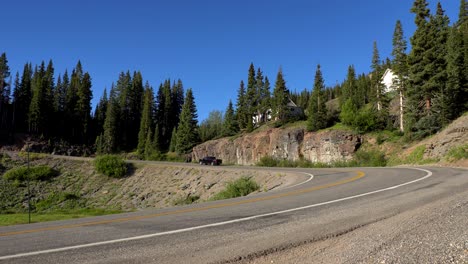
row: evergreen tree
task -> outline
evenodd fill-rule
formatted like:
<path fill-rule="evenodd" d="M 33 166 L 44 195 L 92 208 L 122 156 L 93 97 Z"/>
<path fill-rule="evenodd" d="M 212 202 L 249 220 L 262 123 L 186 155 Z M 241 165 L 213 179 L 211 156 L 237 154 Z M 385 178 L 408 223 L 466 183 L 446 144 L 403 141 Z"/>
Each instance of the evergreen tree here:
<path fill-rule="evenodd" d="M 28 130 L 28 118 L 29 108 L 31 101 L 32 94 L 31 90 L 32 68 L 31 64 L 25 64 L 23 70 L 19 86 L 15 90 L 13 96 L 14 107 L 15 111 L 15 131 L 24 132 Z"/>
<path fill-rule="evenodd" d="M 468 95 L 467 91 L 468 81 L 466 78 L 464 63 L 463 44 L 463 36 L 460 30 L 455 26 L 450 29 L 450 33 L 447 42 L 447 54 L 446 58 L 447 62 L 447 66 L 446 73 L 448 77 L 442 92 L 436 95 L 434 105 L 435 111 L 438 115 L 438 121 L 442 126 L 447 124 L 462 114 L 466 109 L 466 99 Z"/>
<path fill-rule="evenodd" d="M 377 46 L 377 44 L 374 40 L 373 47 L 373 52 L 371 68 L 372 69 L 371 88 L 372 93 L 370 100 L 371 102 L 375 102 L 377 109 L 377 111 L 382 111 L 383 107 L 383 98 L 384 96 L 383 85 L 381 81 L 381 78 L 383 74 L 383 70 L 381 66 L 381 64 L 379 52 Z M 360 104 L 357 106 L 361 106 L 364 104 Z"/>
<path fill-rule="evenodd" d="M 399 128 L 402 133 L 404 130 L 404 97 L 406 93 L 406 80 L 408 75 L 407 60 L 406 50 L 407 48 L 407 43 L 404 37 L 403 30 L 400 20 L 397 20 L 394 31 L 393 36 L 393 46 L 392 53 L 393 59 L 392 68 L 395 73 L 396 77 L 393 81 L 396 85 L 398 91 L 399 97 Z"/>
<path fill-rule="evenodd" d="M 144 89 L 143 86 L 143 79 L 141 74 L 138 70 L 138 72 L 134 72 L 129 93 L 129 113 L 128 144 L 128 149 L 134 149 L 138 144 L 138 140 L 140 121 L 142 116 L 143 98 Z"/>
<path fill-rule="evenodd" d="M 358 90 L 355 70 L 353 65 L 349 65 L 348 70 L 347 77 L 343 85 L 341 93 L 342 93 L 340 99 L 340 104 L 343 105 L 349 98 L 357 109 L 361 106 L 362 106 L 362 100 L 360 100 Z"/>
<path fill-rule="evenodd" d="M 326 107 L 325 102 L 326 101 L 324 91 L 325 87 L 320 66 L 321 65 L 317 65 L 315 76 L 314 85 L 312 93 L 309 101 L 308 110 L 308 118 L 307 127 L 309 131 L 316 131 L 323 128 L 327 127 L 327 121 L 326 119 L 327 115 L 327 111 Z"/>
<path fill-rule="evenodd" d="M 144 155 L 146 141 L 147 141 L 148 134 L 152 126 L 152 117 L 154 110 L 154 101 L 153 97 L 154 97 L 152 89 L 147 82 L 145 86 L 144 98 L 143 109 L 140 123 L 140 127 L 138 137 L 138 144 L 137 151 L 140 156 Z"/>
<path fill-rule="evenodd" d="M 235 119 L 235 113 L 233 107 L 232 101 L 229 101 L 228 106 L 225 113 L 224 118 L 223 130 L 222 135 L 225 136 L 232 136 L 236 134 L 238 132 L 237 123 Z"/>
<path fill-rule="evenodd" d="M 1 120 L 0 126 L 3 126 L 6 120 L 4 120 L 6 117 L 7 105 L 9 104 L 10 98 L 9 99 L 11 89 L 10 86 L 9 80 L 10 76 L 10 72 L 6 55 L 6 53 L 2 53 L 0 56 L 0 116 Z"/>
<path fill-rule="evenodd" d="M 236 114 L 238 123 L 240 129 L 244 129 L 247 127 L 248 117 L 249 117 L 246 99 L 244 84 L 244 83 L 241 79 L 240 86 L 238 91 L 237 104 L 237 110 Z"/>
<path fill-rule="evenodd" d="M 177 128 L 175 127 L 172 132 L 171 136 L 171 140 L 170 144 L 169 149 L 170 152 L 174 152 L 176 151 L 177 141 Z"/>
<path fill-rule="evenodd" d="M 180 119 L 180 115 L 184 101 L 184 90 L 182 81 L 179 79 L 175 85 L 172 88 L 171 96 L 172 100 L 172 107 L 171 116 L 172 114 L 173 127 L 176 127 L 178 124 Z"/>
<path fill-rule="evenodd" d="M 90 74 L 86 72 L 83 76 L 77 91 L 77 103 L 76 108 L 77 116 L 80 127 L 80 138 L 78 142 L 87 144 L 87 143 L 91 142 L 89 136 L 89 129 L 91 122 L 91 101 L 93 97 L 91 87 L 92 87 Z"/>
<path fill-rule="evenodd" d="M 262 120 L 259 121 L 263 122 L 266 122 L 268 117 L 267 116 L 271 109 L 271 100 L 270 83 L 268 77 L 265 77 L 265 81 L 263 83 L 260 94 L 261 94 L 260 107 L 260 112 L 262 116 Z M 257 82 L 257 85 L 262 85 L 261 83 Z M 257 73 L 257 78 L 259 75 L 259 73 Z"/>
<path fill-rule="evenodd" d="M 108 102 L 107 89 L 105 88 L 102 96 L 96 107 L 94 115 L 95 125 L 95 131 L 96 135 L 101 135 L 103 132 L 103 128 L 105 120 L 107 109 Z"/>
<path fill-rule="evenodd" d="M 44 81 L 46 69 L 43 61 L 39 69 L 36 67 L 35 71 L 33 75 L 32 86 L 32 97 L 29 112 L 29 124 L 30 132 L 38 134 L 44 134 L 47 125 L 46 121 L 47 115 L 47 89 L 46 84 Z"/>
<path fill-rule="evenodd" d="M 110 92 L 110 96 L 108 102 L 106 116 L 104 124 L 103 143 L 103 153 L 111 153 L 116 152 L 119 148 L 119 137 L 118 124 L 120 112 L 119 102 L 118 99 L 118 94 L 113 84 Z"/>
<path fill-rule="evenodd" d="M 190 152 L 195 145 L 199 142 L 199 137 L 197 125 L 197 112 L 192 91 L 193 90 L 189 89 L 187 91 L 182 109 L 180 121 L 177 130 L 177 137 L 176 152 L 180 154 L 184 154 Z"/>
<path fill-rule="evenodd" d="M 416 15 L 415 22 L 417 28 L 410 40 L 412 48 L 407 60 L 408 64 L 408 74 L 407 97 L 405 112 L 406 121 L 405 132 L 409 137 L 414 130 L 417 121 L 422 119 L 423 115 L 430 109 L 430 99 L 427 87 L 428 78 L 432 73 L 427 65 L 430 64 L 430 60 L 428 56 L 428 51 L 433 43 L 431 43 L 429 33 L 430 30 L 428 21 L 430 14 L 430 10 L 427 8 L 428 4 L 426 0 L 415 0 L 415 1 L 410 11 Z"/>
<path fill-rule="evenodd" d="M 262 79 L 256 78 L 254 66 L 252 62 L 249 67 L 248 76 L 247 88 L 246 95 L 245 99 L 247 107 L 246 106 L 247 111 L 246 122 L 247 120 L 246 129 L 250 133 L 253 129 L 253 121 L 252 117 L 254 114 L 258 114 L 258 106 L 260 98 L 258 83 L 259 81 L 263 82 L 263 78 L 259 70 L 260 76 L 256 76 Z"/>
<path fill-rule="evenodd" d="M 119 75 L 119 78 L 115 87 L 117 99 L 119 106 L 120 113 L 120 117 L 118 121 L 119 137 L 119 143 L 120 147 L 124 150 L 129 150 L 133 148 L 130 144 L 130 136 L 132 128 L 130 128 L 131 110 L 130 102 L 132 83 L 132 79 L 129 71 L 125 72 L 121 72 Z"/>
<path fill-rule="evenodd" d="M 288 117 L 288 110 L 287 105 L 289 101 L 289 92 L 287 88 L 286 87 L 286 83 L 283 77 L 282 69 L 280 68 L 277 74 L 277 76 L 273 93 L 272 104 L 272 115 L 274 116 L 275 120 L 286 120 Z"/>

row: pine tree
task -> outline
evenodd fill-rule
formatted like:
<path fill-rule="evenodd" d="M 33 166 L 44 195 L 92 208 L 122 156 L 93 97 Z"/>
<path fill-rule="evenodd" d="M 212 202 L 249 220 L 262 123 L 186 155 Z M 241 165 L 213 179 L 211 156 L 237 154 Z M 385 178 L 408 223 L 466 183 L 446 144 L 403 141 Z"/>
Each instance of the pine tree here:
<path fill-rule="evenodd" d="M 9 103 L 10 89 L 9 79 L 10 77 L 10 70 L 8 65 L 8 61 L 6 55 L 6 53 L 2 53 L 0 56 L 0 115 L 4 109 L 5 111 L 6 109 L 6 104 Z"/>
<path fill-rule="evenodd" d="M 381 79 L 383 72 L 381 65 L 380 57 L 379 52 L 377 46 L 377 42 L 374 41 L 373 46 L 373 52 L 371 68 L 372 69 L 371 88 L 371 93 L 372 95 L 370 100 L 371 102 L 375 102 L 377 109 L 377 111 L 382 111 L 383 107 L 383 99 L 384 95 L 383 86 Z M 357 105 L 362 107 L 362 104 Z"/>
<path fill-rule="evenodd" d="M 95 131 L 96 135 L 99 135 L 103 133 L 103 128 L 105 120 L 107 109 L 108 102 L 107 89 L 105 88 L 103 92 L 103 94 L 98 103 L 96 107 L 94 115 L 95 127 Z"/>
<path fill-rule="evenodd" d="M 288 112 L 287 105 L 289 101 L 289 92 L 287 88 L 286 87 L 286 83 L 283 77 L 282 69 L 280 68 L 277 74 L 277 76 L 273 93 L 272 104 L 272 113 L 276 121 L 277 120 L 281 120 L 285 121 L 288 117 Z"/>
<path fill-rule="evenodd" d="M 397 77 L 393 81 L 396 85 L 399 96 L 399 128 L 402 133 L 404 130 L 404 99 L 406 92 L 406 80 L 408 75 L 407 60 L 406 50 L 407 48 L 407 43 L 404 37 L 402 25 L 400 20 L 397 20 L 394 31 L 393 36 L 393 47 L 392 51 L 393 61 L 393 70 Z"/>
<path fill-rule="evenodd" d="M 32 86 L 32 97 L 30 106 L 29 111 L 29 124 L 30 132 L 40 134 L 44 134 L 46 130 L 47 122 L 47 107 L 48 109 L 47 100 L 47 91 L 46 82 L 44 82 L 46 71 L 44 62 L 43 61 L 39 69 L 37 69 L 37 66 L 33 75 Z"/>
<path fill-rule="evenodd" d="M 149 85 L 149 83 L 146 83 L 145 87 L 143 108 L 141 116 L 140 127 L 138 137 L 138 144 L 137 151 L 140 156 L 144 155 L 146 140 L 147 142 L 147 136 L 153 124 L 152 120 L 152 116 L 154 111 L 154 101 L 153 97 L 154 97 L 152 88 Z"/>
<path fill-rule="evenodd" d="M 430 10 L 427 8 L 428 4 L 426 0 L 415 0 L 415 1 L 410 11 L 416 15 L 415 22 L 417 28 L 410 40 L 412 48 L 407 60 L 408 64 L 408 75 L 407 98 L 405 113 L 406 121 L 405 132 L 409 137 L 414 132 L 417 121 L 421 119 L 430 107 L 430 94 L 426 93 L 430 89 L 426 89 L 428 78 L 432 73 L 429 70 L 427 66 L 430 62 L 427 55 L 428 51 L 431 47 L 431 43 L 429 33 L 430 30 L 428 20 L 430 16 Z"/>
<path fill-rule="evenodd" d="M 231 136 L 235 135 L 238 131 L 237 124 L 236 125 L 235 115 L 233 107 L 232 101 L 229 101 L 228 106 L 225 113 L 224 118 L 223 130 L 222 135 L 225 136 Z"/>
<path fill-rule="evenodd" d="M 458 21 L 455 26 L 450 29 L 449 35 L 447 41 L 447 53 L 446 60 L 447 66 L 446 68 L 447 80 L 443 89 L 440 93 L 436 95 L 434 106 L 438 117 L 438 121 L 442 126 L 447 124 L 462 114 L 466 110 L 465 106 L 466 102 L 465 102 L 468 95 L 467 90 L 468 83 L 467 76 L 464 71 L 465 70 L 463 48 L 463 36 L 459 27 L 457 27 Z M 463 0 L 461 5 L 463 7 Z"/>
<path fill-rule="evenodd" d="M 119 137 L 118 124 L 120 112 L 119 102 L 118 101 L 117 92 L 113 84 L 110 92 L 110 96 L 108 102 L 106 116 L 104 124 L 103 143 L 103 153 L 111 153 L 116 152 L 119 148 Z"/>
<path fill-rule="evenodd" d="M 261 89 L 260 112 L 262 116 L 262 120 L 259 121 L 264 122 L 268 121 L 268 115 L 271 109 L 271 100 L 270 83 L 268 77 L 265 77 L 265 80 Z M 258 73 L 257 76 L 259 75 Z"/>
<path fill-rule="evenodd" d="M 179 79 L 176 84 L 172 87 L 171 95 L 172 101 L 172 106 L 171 115 L 172 115 L 171 119 L 173 122 L 173 127 L 176 127 L 179 123 L 182 106 L 184 102 L 184 90 L 182 81 Z"/>
<path fill-rule="evenodd" d="M 308 114 L 307 127 L 309 131 L 316 131 L 323 128 L 327 127 L 327 121 L 326 119 L 327 115 L 327 111 L 325 103 L 326 99 L 324 93 L 325 86 L 320 67 L 318 64 L 315 75 L 314 86 L 309 102 L 308 109 Z"/>
<path fill-rule="evenodd" d="M 175 127 L 172 132 L 171 136 L 171 140 L 169 148 L 170 153 L 171 152 L 175 152 L 177 144 L 177 128 Z"/>
<path fill-rule="evenodd" d="M 28 118 L 29 108 L 31 101 L 32 94 L 31 90 L 32 68 L 31 64 L 25 64 L 23 70 L 19 86 L 15 90 L 13 96 L 14 107 L 15 111 L 15 131 L 22 132 L 27 131 L 28 127 Z"/>
<path fill-rule="evenodd" d="M 191 151 L 193 147 L 199 142 L 199 138 L 197 126 L 197 112 L 192 91 L 193 90 L 189 89 L 187 91 L 182 109 L 180 121 L 177 130 L 177 139 L 176 152 L 180 154 L 185 154 Z"/>
<path fill-rule="evenodd" d="M 138 136 L 139 132 L 140 120 L 142 115 L 143 99 L 144 88 L 143 87 L 143 78 L 140 72 L 134 72 L 129 93 L 129 126 L 128 135 L 128 149 L 134 149 L 138 144 Z"/>
<path fill-rule="evenodd" d="M 92 87 L 90 74 L 86 72 L 83 76 L 77 91 L 77 103 L 76 108 L 78 120 L 80 127 L 80 137 L 79 142 L 86 144 L 90 142 L 89 133 L 89 129 L 91 122 L 91 115 L 90 117 L 91 109 L 91 101 L 93 96 L 91 88 Z"/>
<path fill-rule="evenodd" d="M 236 114 L 238 123 L 240 129 L 244 129 L 247 127 L 248 117 L 249 116 L 246 101 L 246 97 L 245 92 L 244 83 L 241 79 L 240 86 L 238 91 L 237 104 L 237 110 Z"/>

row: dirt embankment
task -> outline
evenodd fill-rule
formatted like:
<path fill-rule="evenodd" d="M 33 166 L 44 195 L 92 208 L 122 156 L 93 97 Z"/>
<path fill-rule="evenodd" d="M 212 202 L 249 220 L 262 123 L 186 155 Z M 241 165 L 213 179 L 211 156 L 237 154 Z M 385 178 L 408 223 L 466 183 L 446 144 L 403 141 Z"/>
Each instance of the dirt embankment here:
<path fill-rule="evenodd" d="M 96 172 L 91 161 L 87 160 L 56 158 L 49 156 L 33 161 L 33 164 L 46 164 L 61 172 L 58 176 L 47 182 L 35 182 L 31 185 L 33 197 L 33 203 L 38 203 L 42 201 L 47 201 L 46 205 L 51 205 L 51 209 L 88 207 L 92 208 L 115 209 L 126 211 L 148 208 L 162 208 L 176 205 L 188 197 L 199 197 L 198 202 L 210 199 L 210 197 L 224 189 L 227 182 L 233 181 L 243 176 L 250 177 L 259 184 L 261 192 L 284 187 L 300 180 L 305 176 L 244 168 L 237 169 L 223 166 L 217 167 L 163 163 L 146 163 L 138 162 L 134 163 L 134 170 L 126 177 L 122 179 L 109 178 Z M 19 210 L 26 208 L 27 189 L 25 185 L 16 186 L 11 182 L 0 179 L 4 191 L 2 197 L 2 207 L 12 208 Z M 62 197 L 72 197 L 68 200 Z"/>

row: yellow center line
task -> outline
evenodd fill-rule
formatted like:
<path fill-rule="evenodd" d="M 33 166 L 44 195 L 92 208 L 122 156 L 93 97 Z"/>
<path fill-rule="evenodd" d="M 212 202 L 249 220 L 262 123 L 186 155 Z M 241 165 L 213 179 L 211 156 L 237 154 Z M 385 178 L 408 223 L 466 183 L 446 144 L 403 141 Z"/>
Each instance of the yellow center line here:
<path fill-rule="evenodd" d="M 67 229 L 79 227 L 89 226 L 113 223 L 125 222 L 145 219 L 163 216 L 203 211 L 213 209 L 233 206 L 264 201 L 301 194 L 345 184 L 359 179 L 365 176 L 365 172 L 358 171 L 356 176 L 339 181 L 328 184 L 288 192 L 264 197 L 259 197 L 250 199 L 231 202 L 218 204 L 197 208 L 190 208 L 167 212 L 157 213 L 148 215 L 136 216 L 106 220 L 59 226 L 46 227 L 42 228 L 10 232 L 4 233 L 0 233 L 0 237 L 32 233 L 55 230 Z"/>

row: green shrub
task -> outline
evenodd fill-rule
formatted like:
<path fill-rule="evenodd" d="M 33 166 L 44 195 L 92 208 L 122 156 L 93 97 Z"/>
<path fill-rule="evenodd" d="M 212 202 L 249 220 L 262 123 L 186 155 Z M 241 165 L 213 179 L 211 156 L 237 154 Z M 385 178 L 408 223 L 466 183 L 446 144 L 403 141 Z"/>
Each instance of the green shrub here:
<path fill-rule="evenodd" d="M 260 159 L 260 161 L 255 165 L 259 166 L 266 167 L 277 167 L 279 165 L 279 161 L 270 156 L 265 156 Z"/>
<path fill-rule="evenodd" d="M 245 196 L 253 192 L 258 190 L 260 187 L 256 182 L 249 177 L 244 176 L 232 182 L 229 182 L 224 190 L 218 193 L 214 196 L 213 195 L 212 200 L 219 200 Z"/>
<path fill-rule="evenodd" d="M 49 167 L 45 165 L 38 166 L 34 166 L 29 168 L 23 166 L 15 168 L 9 170 L 3 175 L 4 179 L 9 180 L 20 182 L 28 179 L 30 180 L 45 181 L 50 179 L 58 174 L 58 172 Z"/>
<path fill-rule="evenodd" d="M 447 153 L 445 156 L 445 159 L 450 162 L 451 162 L 463 159 L 468 159 L 468 144 L 464 144 L 464 145 L 456 147 L 451 148 Z"/>
<path fill-rule="evenodd" d="M 408 164 L 421 164 L 419 165 L 436 162 L 438 161 L 435 159 L 424 159 L 424 153 L 426 149 L 425 145 L 423 145 L 416 147 L 406 158 L 405 163 Z"/>
<path fill-rule="evenodd" d="M 384 153 L 381 152 L 376 150 L 366 151 L 364 151 L 360 149 L 355 154 L 355 156 L 354 161 L 356 166 L 369 167 L 382 167 L 386 166 L 387 162 Z"/>
<path fill-rule="evenodd" d="M 29 152 L 29 160 L 32 161 L 39 160 L 44 158 L 48 156 L 48 154 L 41 153 Z M 18 156 L 24 159 L 27 159 L 28 157 L 28 153 L 24 151 L 18 153 Z"/>
<path fill-rule="evenodd" d="M 124 177 L 127 173 L 128 169 L 127 163 L 120 157 L 115 155 L 103 155 L 97 157 L 94 162 L 95 168 L 97 171 L 107 176 L 116 178 L 120 178 Z"/>
<path fill-rule="evenodd" d="M 172 204 L 177 206 L 178 205 L 188 205 L 193 203 L 200 199 L 200 196 L 196 195 L 189 195 L 185 196 L 181 196 L 175 199 L 172 203 Z"/>

